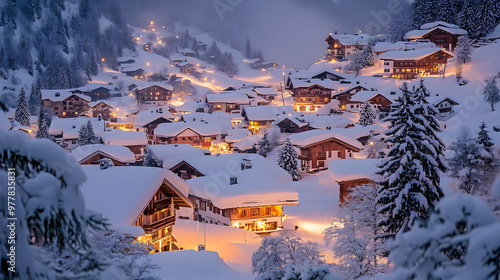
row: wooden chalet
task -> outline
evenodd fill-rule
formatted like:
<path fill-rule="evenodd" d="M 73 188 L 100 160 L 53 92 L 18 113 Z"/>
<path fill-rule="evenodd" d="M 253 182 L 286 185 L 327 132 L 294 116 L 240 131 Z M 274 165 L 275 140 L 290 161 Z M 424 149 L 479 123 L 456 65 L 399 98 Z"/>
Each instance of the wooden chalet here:
<path fill-rule="evenodd" d="M 45 90 L 41 90 L 42 105 L 46 107 L 51 109 L 55 116 L 62 118 L 72 118 L 77 117 L 85 113 L 89 112 L 89 103 L 91 100 L 91 98 L 82 94 L 73 93 L 67 90 Z"/>
<path fill-rule="evenodd" d="M 332 99 L 336 99 L 339 100 L 339 105 L 341 110 L 345 110 L 348 102 L 354 94 L 355 94 L 360 91 L 365 90 L 363 91 L 369 90 L 365 87 L 360 85 L 356 85 L 347 88 L 337 93 L 333 94 Z"/>
<path fill-rule="evenodd" d="M 335 87 L 330 80 L 309 80 L 305 81 L 299 80 L 293 81 L 293 86 L 292 95 L 294 103 L 294 110 L 301 112 L 308 111 L 313 112 L 325 105 L 330 103 L 332 95 L 335 91 Z"/>
<path fill-rule="evenodd" d="M 111 117 L 113 112 L 112 113 L 113 107 L 108 102 L 102 101 L 96 101 L 98 102 L 93 102 L 89 104 L 89 105 L 92 110 L 92 117 L 96 118 L 100 116 L 103 120 L 109 121 Z"/>
<path fill-rule="evenodd" d="M 138 114 L 134 124 L 134 128 L 138 131 L 142 131 L 146 133 L 149 145 L 155 144 L 155 140 L 154 131 L 160 124 L 167 123 L 172 123 L 174 119 L 170 114 L 166 114 L 155 112 L 143 111 Z"/>
<path fill-rule="evenodd" d="M 404 39 L 413 41 L 416 40 L 427 40 L 433 43 L 438 47 L 443 48 L 448 51 L 454 51 L 457 45 L 458 37 L 462 36 L 467 35 L 467 31 L 459 28 L 457 25 L 452 24 L 441 21 L 436 21 L 438 22 L 427 23 L 421 26 L 419 30 L 413 30 L 404 35 Z"/>
<path fill-rule="evenodd" d="M 405 79 L 414 79 L 419 76 L 443 75 L 446 68 L 446 65 L 449 58 L 453 57 L 453 53 L 440 48 L 429 48 L 425 49 L 403 51 L 390 51 L 381 55 L 380 58 L 384 63 L 384 74 L 392 78 Z"/>
<path fill-rule="evenodd" d="M 354 153 L 358 153 L 362 149 L 362 145 L 356 140 L 351 139 L 337 132 L 334 132 L 330 130 L 323 130 L 317 129 L 294 134 L 289 137 L 292 144 L 300 149 L 299 158 L 302 170 L 306 172 L 317 170 L 325 169 L 329 161 L 339 159 L 345 159 L 354 158 Z"/>
<path fill-rule="evenodd" d="M 134 164 L 136 160 L 135 155 L 126 147 L 115 145 L 94 144 L 92 145 L 87 145 L 78 147 L 73 150 L 71 154 L 72 154 L 80 165 L 99 165 L 101 160 L 106 158 L 112 161 L 115 166 L 124 166 Z"/>
<path fill-rule="evenodd" d="M 155 142 L 157 144 L 189 144 L 196 147 L 207 149 L 212 149 L 214 145 L 214 141 L 218 140 L 222 136 L 219 128 L 204 122 L 175 122 L 173 123 L 167 123 L 161 124 L 154 130 Z"/>
<path fill-rule="evenodd" d="M 230 92 L 223 92 L 216 94 L 209 94 L 206 96 L 206 100 L 209 106 L 209 112 L 225 112 L 230 114 L 234 113 L 241 114 L 242 106 L 250 104 L 250 100 L 246 94 L 239 92 Z"/>
<path fill-rule="evenodd" d="M 193 75 L 196 73 L 196 69 L 194 64 L 193 63 L 182 61 L 184 62 L 177 63 L 177 65 L 176 65 L 180 70 L 181 73 L 189 75 Z"/>
<path fill-rule="evenodd" d="M 135 96 L 138 104 L 147 104 L 162 105 L 166 105 L 170 99 L 171 101 L 172 95 L 173 87 L 170 85 L 155 83 L 136 88 L 134 91 Z"/>
<path fill-rule="evenodd" d="M 445 117 L 449 115 L 454 113 L 454 107 L 461 104 L 450 98 L 446 97 L 445 98 L 437 99 L 433 104 L 438 111 L 440 117 Z"/>
<path fill-rule="evenodd" d="M 349 159 L 347 160 L 330 162 L 328 169 L 329 174 L 339 185 L 339 204 L 345 204 L 345 198 L 351 193 L 353 188 L 364 185 L 375 187 L 375 177 L 378 170 L 381 160 L 377 159 Z"/>
<path fill-rule="evenodd" d="M 349 56 L 361 51 L 363 47 L 369 43 L 371 36 L 367 34 L 340 34 L 336 32 L 333 34 L 331 33 L 325 40 L 328 44 L 327 53 L 326 58 L 333 61 L 338 60 L 346 60 Z"/>
<path fill-rule="evenodd" d="M 314 129 L 315 128 L 311 127 L 309 123 L 292 116 L 287 116 L 283 118 L 278 118 L 278 119 L 274 121 L 274 125 L 279 127 L 281 133 L 298 133 Z"/>

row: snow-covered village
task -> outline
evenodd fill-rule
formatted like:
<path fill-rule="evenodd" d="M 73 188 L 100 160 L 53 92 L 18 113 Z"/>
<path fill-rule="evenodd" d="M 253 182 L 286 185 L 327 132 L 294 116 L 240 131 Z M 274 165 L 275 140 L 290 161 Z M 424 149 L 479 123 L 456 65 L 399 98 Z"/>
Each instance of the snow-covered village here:
<path fill-rule="evenodd" d="M 0 233 L 1 279 L 174 280 L 401 280 L 412 279 L 445 280 L 499 280 L 500 274 L 500 1 L 496 0 L 236 0 L 0 0 Z"/>

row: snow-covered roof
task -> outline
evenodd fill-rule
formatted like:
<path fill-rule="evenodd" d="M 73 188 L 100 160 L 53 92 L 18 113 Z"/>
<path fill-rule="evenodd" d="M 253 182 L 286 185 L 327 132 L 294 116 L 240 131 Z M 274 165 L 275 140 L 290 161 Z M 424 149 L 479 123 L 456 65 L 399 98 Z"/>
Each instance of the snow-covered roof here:
<path fill-rule="evenodd" d="M 426 23 L 422 25 L 421 25 L 420 29 L 430 29 L 439 26 L 450 28 L 454 28 L 457 29 L 459 28 L 457 25 L 449 23 L 442 21 L 436 21 L 434 22 Z"/>
<path fill-rule="evenodd" d="M 171 114 L 168 110 L 163 110 L 163 113 L 156 112 L 155 110 L 150 110 L 148 111 L 142 111 L 138 113 L 136 118 L 134 122 L 134 127 L 142 127 L 146 125 L 159 118 L 163 118 L 172 121 L 176 118 L 176 116 Z"/>
<path fill-rule="evenodd" d="M 392 100 L 384 94 L 374 91 L 369 91 L 361 90 L 353 95 L 350 100 L 350 101 L 355 102 L 364 102 L 368 101 L 372 98 L 380 94 L 381 95 L 385 97 L 392 102 L 394 101 Z"/>
<path fill-rule="evenodd" d="M 333 115 L 318 115 L 318 116 L 310 114 L 307 114 L 303 117 L 305 121 L 309 122 L 311 127 L 319 129 L 326 129 L 327 127 L 336 128 L 344 128 L 348 126 L 348 125 L 352 125 L 355 123 L 350 119 L 345 117 Z"/>
<path fill-rule="evenodd" d="M 312 130 L 303 132 L 290 135 L 289 137 L 292 144 L 299 147 L 305 147 L 323 141 L 333 138 L 350 146 L 353 148 L 361 150 L 362 146 L 360 142 L 355 139 L 357 138 L 351 138 L 342 134 L 343 130 L 350 130 L 348 129 L 342 129 L 330 130 L 316 129 Z"/>
<path fill-rule="evenodd" d="M 9 130 L 11 127 L 11 123 L 8 118 L 6 114 L 2 111 L 0 111 L 0 129 L 7 130 Z"/>
<path fill-rule="evenodd" d="M 112 224 L 121 225 L 132 225 L 139 216 L 147 204 L 165 180 L 170 184 L 181 197 L 187 198 L 189 191 L 189 187 L 171 171 L 159 168 L 143 167 L 134 166 L 112 167 L 101 171 L 99 166 L 91 165 L 81 166 L 87 178 L 87 180 L 80 189 L 83 195 L 87 209 L 100 213 Z"/>
<path fill-rule="evenodd" d="M 145 133 L 141 131 L 125 131 L 118 129 L 112 129 L 114 130 L 103 132 L 103 140 L 105 144 L 117 145 L 126 146 L 143 145 L 147 145 L 148 141 Z"/>
<path fill-rule="evenodd" d="M 199 109 L 204 109 L 206 105 L 206 103 L 202 102 L 190 101 L 186 101 L 181 105 L 176 106 L 172 105 L 169 105 L 173 108 L 178 112 L 195 112 Z"/>
<path fill-rule="evenodd" d="M 247 119 L 253 121 L 271 121 L 275 119 L 278 115 L 285 114 L 290 114 L 295 112 L 292 106 L 245 106 L 244 109 Z"/>
<path fill-rule="evenodd" d="M 453 57 L 453 53 L 450 52 L 438 47 L 434 47 L 436 48 L 429 48 L 414 50 L 407 50 L 389 51 L 385 53 L 380 55 L 380 59 L 383 60 L 419 60 L 438 52 L 441 51 Z"/>
<path fill-rule="evenodd" d="M 165 168 L 169 168 L 168 162 L 174 162 L 176 164 L 186 157 L 201 156 L 208 154 L 210 154 L 210 150 L 204 149 L 196 148 L 189 144 L 164 144 L 162 145 L 153 145 L 147 146 L 147 149 L 151 151 L 155 157 L 159 159 L 164 161 L 164 163 L 168 166 L 164 166 Z"/>
<path fill-rule="evenodd" d="M 236 154 L 227 154 L 206 156 L 186 159 L 185 161 L 206 176 L 191 179 L 186 182 L 190 188 L 190 194 L 211 200 L 219 208 L 224 209 L 238 207 L 247 207 L 286 204 L 298 204 L 298 193 L 293 189 L 294 183 L 291 179 L 290 175 L 273 161 L 256 154 Z M 252 166 L 250 169 L 241 170 L 240 165 L 249 161 Z M 230 180 L 231 176 L 237 178 L 237 183 L 231 185 Z M 222 172 L 228 176 L 216 176 Z"/>
<path fill-rule="evenodd" d="M 216 112 L 210 113 L 198 112 L 194 112 L 196 113 L 182 114 L 181 120 L 189 123 L 192 122 L 202 122 L 206 123 L 211 126 L 214 126 L 220 129 L 220 133 L 224 135 L 227 134 L 227 131 L 232 129 L 231 115 L 224 112 Z"/>
<path fill-rule="evenodd" d="M 277 125 L 278 124 L 286 119 L 290 120 L 292 122 L 299 127 L 302 127 L 308 125 L 309 123 L 304 120 L 305 119 L 301 117 L 296 114 L 291 114 L 287 115 L 280 115 L 275 118 L 273 122 L 273 124 Z"/>
<path fill-rule="evenodd" d="M 324 88 L 328 89 L 335 90 L 338 88 L 338 82 L 330 80 L 331 79 L 311 79 L 307 80 L 299 79 L 292 79 L 292 83 L 294 88 L 308 88 L 317 85 Z"/>
<path fill-rule="evenodd" d="M 117 145 L 92 144 L 94 145 L 88 145 L 80 146 L 74 149 L 71 154 L 79 164 L 87 160 L 93 156 L 97 154 L 101 154 L 111 159 L 124 163 L 135 163 L 136 159 L 134 154 L 131 150 L 126 147 Z"/>
<path fill-rule="evenodd" d="M 339 41 L 342 45 L 346 46 L 363 45 L 367 45 L 370 41 L 372 38 L 372 36 L 367 34 L 359 33 L 361 34 L 331 34 L 330 36 L 335 39 Z"/>
<path fill-rule="evenodd" d="M 232 129 L 228 131 L 228 136 L 225 137 L 225 141 L 228 142 L 232 143 L 241 141 L 247 139 L 252 135 L 248 129 Z"/>
<path fill-rule="evenodd" d="M 440 26 L 438 26 L 430 29 L 418 30 L 414 30 L 410 31 L 404 35 L 404 39 L 409 40 L 416 39 L 420 39 L 424 37 L 427 34 L 437 29 L 440 29 L 454 35 L 467 35 L 467 31 L 463 29 L 457 28 L 451 28 Z"/>
<path fill-rule="evenodd" d="M 69 134 L 71 130 L 75 130 L 77 134 L 81 126 L 85 124 L 90 120 L 91 121 L 94 132 L 97 136 L 101 136 L 104 126 L 105 121 L 101 120 L 99 122 L 98 118 L 89 118 L 85 117 L 71 118 L 63 118 L 53 117 L 49 129 L 49 135 L 56 135 L 63 134 L 66 138 L 66 134 Z"/>
<path fill-rule="evenodd" d="M 382 159 L 347 159 L 343 160 L 331 160 L 328 167 L 329 177 L 338 182 L 343 181 L 347 181 L 359 179 L 367 179 L 376 180 L 376 172 L 381 170 L 377 167 L 382 163 Z"/>
<path fill-rule="evenodd" d="M 53 102 L 57 102 L 65 100 L 69 98 L 74 95 L 88 102 L 92 99 L 88 96 L 81 94 L 74 93 L 70 92 L 71 91 L 67 89 L 63 89 L 49 90 L 43 89 L 41 90 L 42 100 L 50 100 Z"/>
<path fill-rule="evenodd" d="M 278 93 L 275 88 L 271 87 L 267 88 L 255 88 L 252 90 L 256 92 L 260 95 L 264 95 L 269 96 L 267 95 L 277 96 L 278 94 Z"/>
<path fill-rule="evenodd" d="M 172 91 L 173 89 L 173 87 L 171 85 L 158 83 L 145 83 L 140 85 L 136 88 L 139 90 L 143 90 L 150 87 L 155 86 L 157 86 L 165 89 L 168 90 Z"/>
<path fill-rule="evenodd" d="M 233 149 L 241 151 L 245 151 L 253 148 L 257 141 L 254 137 L 254 139 L 250 138 L 251 139 L 247 139 L 239 141 L 233 144 Z"/>
<path fill-rule="evenodd" d="M 97 100 L 99 101 L 90 102 L 89 105 L 91 107 L 93 107 L 101 103 L 102 103 L 109 106 L 113 108 L 114 106 L 110 101 L 104 100 Z"/>
<path fill-rule="evenodd" d="M 373 48 L 373 52 L 384 52 L 398 50 L 406 50 L 404 49 L 414 50 L 419 49 L 437 47 L 434 43 L 426 41 L 399 41 L 394 43 L 390 42 L 378 42 Z"/>
<path fill-rule="evenodd" d="M 202 122 L 176 122 L 172 123 L 163 123 L 159 125 L 154 131 L 155 136 L 164 137 L 173 137 L 177 136 L 183 132 L 191 130 L 198 134 L 202 136 L 206 136 L 221 135 L 221 130 L 216 126 L 212 125 Z"/>
<path fill-rule="evenodd" d="M 228 92 L 230 93 L 209 94 L 206 96 L 208 104 L 209 103 L 225 103 L 244 104 L 249 104 L 249 100 L 248 96 L 242 93 L 236 92 Z"/>
<path fill-rule="evenodd" d="M 322 73 L 326 72 L 344 79 L 346 78 L 346 74 L 338 72 L 332 68 L 332 64 L 325 62 L 321 62 L 323 63 L 316 63 L 310 66 L 310 68 L 297 71 L 298 72 L 290 73 L 289 77 L 291 78 L 300 79 L 311 79 L 316 76 Z"/>

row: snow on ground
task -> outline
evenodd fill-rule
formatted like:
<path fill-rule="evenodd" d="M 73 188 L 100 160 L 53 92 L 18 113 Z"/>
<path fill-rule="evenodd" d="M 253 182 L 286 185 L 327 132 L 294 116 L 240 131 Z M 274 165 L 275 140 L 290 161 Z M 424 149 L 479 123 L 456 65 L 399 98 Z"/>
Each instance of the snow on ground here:
<path fill-rule="evenodd" d="M 238 272 L 229 267 L 219 256 L 216 252 L 204 251 L 199 252 L 192 250 L 183 250 L 185 251 L 165 252 L 157 253 L 149 255 L 151 264 L 156 264 L 159 268 L 153 272 L 161 279 L 194 279 L 215 280 L 254 279 L 251 275 Z"/>

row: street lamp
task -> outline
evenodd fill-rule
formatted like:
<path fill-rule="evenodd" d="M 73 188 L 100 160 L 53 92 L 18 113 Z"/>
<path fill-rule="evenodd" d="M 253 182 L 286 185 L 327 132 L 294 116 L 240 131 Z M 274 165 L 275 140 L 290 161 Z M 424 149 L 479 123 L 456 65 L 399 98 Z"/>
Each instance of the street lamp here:
<path fill-rule="evenodd" d="M 283 107 L 284 106 L 285 106 L 284 94 L 285 80 L 285 72 L 281 73 L 283 74 L 283 83 L 281 92 L 282 96 Z"/>

